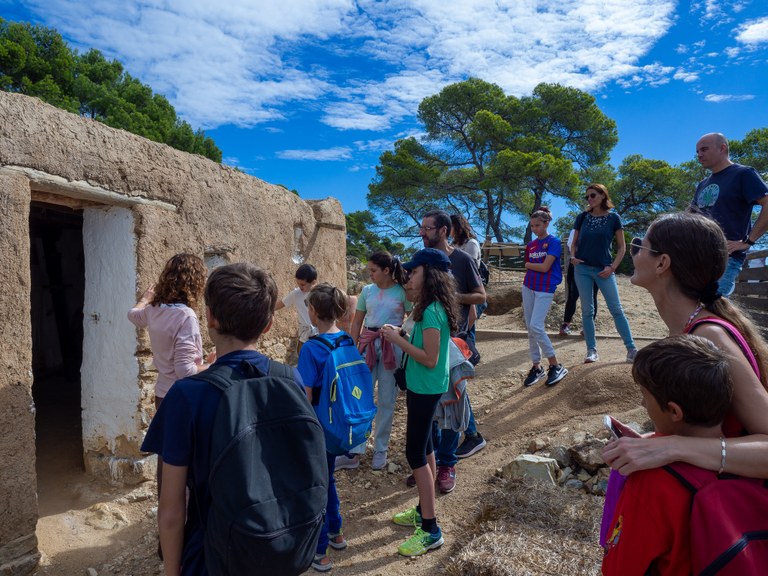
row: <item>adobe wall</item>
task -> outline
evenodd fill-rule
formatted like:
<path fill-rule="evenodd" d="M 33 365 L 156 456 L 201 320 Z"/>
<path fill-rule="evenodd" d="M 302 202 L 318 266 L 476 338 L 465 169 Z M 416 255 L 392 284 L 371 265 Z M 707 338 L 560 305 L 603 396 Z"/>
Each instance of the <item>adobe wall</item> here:
<path fill-rule="evenodd" d="M 121 318 L 159 274 L 167 258 L 183 250 L 221 262 L 250 261 L 271 271 L 282 295 L 294 287 L 293 275 L 300 262 L 316 265 L 321 279 L 345 288 L 345 220 L 340 203 L 334 199 L 307 202 L 282 187 L 272 185 L 233 169 L 54 108 L 34 98 L 0 92 L 0 232 L 0 314 L 0 348 L 4 353 L 4 368 L 0 376 L 0 392 L 4 409 L 0 414 L 0 452 L 6 465 L 0 474 L 0 518 L 0 573 L 9 556 L 3 552 L 11 541 L 34 535 L 35 520 L 34 417 L 32 410 L 28 212 L 30 199 L 57 202 L 62 199 L 84 209 L 87 223 L 89 211 L 99 216 L 114 205 L 124 228 L 133 232 L 130 247 L 136 259 L 120 273 L 136 280 L 123 295 L 115 295 Z M 108 398 L 85 399 L 85 390 L 97 389 L 95 383 L 83 381 L 83 441 L 86 465 L 91 472 L 121 482 L 136 482 L 153 476 L 153 465 L 137 450 L 153 411 L 151 406 L 154 381 L 148 338 L 144 331 L 137 331 L 128 354 L 130 366 L 119 371 L 133 391 L 116 400 L 122 413 L 110 421 Z M 277 359 L 287 358 L 295 347 L 296 319 L 293 310 L 277 313 L 273 327 L 260 344 L 264 352 Z M 127 241 L 118 234 L 114 242 Z M 13 492 L 13 503 L 6 497 Z"/>

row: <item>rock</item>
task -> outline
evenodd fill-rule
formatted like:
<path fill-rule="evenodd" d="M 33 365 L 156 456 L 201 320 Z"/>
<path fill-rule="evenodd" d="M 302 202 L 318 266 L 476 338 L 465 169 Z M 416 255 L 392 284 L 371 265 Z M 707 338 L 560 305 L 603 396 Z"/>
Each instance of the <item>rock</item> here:
<path fill-rule="evenodd" d="M 557 484 L 556 480 L 558 469 L 557 463 L 554 459 L 527 454 L 519 456 L 503 467 L 502 476 L 507 479 L 512 478 L 525 478 L 543 482 L 556 486 Z"/>
<path fill-rule="evenodd" d="M 573 434 L 573 443 L 575 444 L 579 444 L 583 443 L 586 439 L 586 433 L 582 431 L 580 431 Z"/>
<path fill-rule="evenodd" d="M 607 479 L 599 479 L 593 484 L 591 492 L 596 495 L 605 496 L 607 491 L 608 481 Z"/>
<path fill-rule="evenodd" d="M 547 439 L 535 438 L 529 444 L 528 448 L 528 452 L 532 454 L 541 450 L 547 447 L 548 443 Z"/>
<path fill-rule="evenodd" d="M 387 472 L 391 474 L 393 474 L 397 472 L 400 468 L 397 464 L 393 462 L 389 462 L 387 468 Z"/>
<path fill-rule="evenodd" d="M 91 567 L 89 567 L 86 572 L 87 572 L 87 576 L 98 576 L 98 574 L 97 570 Z"/>
<path fill-rule="evenodd" d="M 571 466 L 572 461 L 568 449 L 562 445 L 558 445 L 553 447 L 550 451 L 550 457 L 556 460 L 560 468 L 566 468 Z"/>
<path fill-rule="evenodd" d="M 569 453 L 575 463 L 582 468 L 592 474 L 596 473 L 598 469 L 606 465 L 602 458 L 601 454 L 605 444 L 602 440 L 595 438 L 591 438 L 575 445 L 569 449 Z"/>
<path fill-rule="evenodd" d="M 573 472 L 572 468 L 568 467 L 565 468 L 560 471 L 559 482 L 560 484 L 564 484 L 569 478 L 572 474 Z"/>
<path fill-rule="evenodd" d="M 111 530 L 128 525 L 128 519 L 122 510 L 104 503 L 98 503 L 87 509 L 88 514 L 85 520 L 86 524 L 97 529 Z"/>
<path fill-rule="evenodd" d="M 577 479 L 571 479 L 567 481 L 566 482 L 564 486 L 564 487 L 568 489 L 579 490 L 583 489 L 584 485 L 582 484 L 584 483 Z"/>
<path fill-rule="evenodd" d="M 589 481 L 592 477 L 589 472 L 585 470 L 581 470 L 576 476 L 577 479 L 585 483 Z"/>

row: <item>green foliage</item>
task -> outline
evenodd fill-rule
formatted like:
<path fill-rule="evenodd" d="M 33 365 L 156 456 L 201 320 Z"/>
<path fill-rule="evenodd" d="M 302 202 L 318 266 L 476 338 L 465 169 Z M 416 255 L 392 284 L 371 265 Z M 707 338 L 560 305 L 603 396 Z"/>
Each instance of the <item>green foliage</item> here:
<path fill-rule="evenodd" d="M 573 199 L 579 190 L 580 172 L 605 162 L 617 140 L 615 123 L 604 115 L 596 105 L 593 97 L 579 90 L 554 84 L 540 84 L 529 97 L 506 96 L 499 86 L 475 78 L 444 87 L 441 92 L 422 100 L 418 114 L 427 135 L 422 142 L 412 138 L 396 142 L 394 151 L 382 153 L 374 180 L 369 187 L 368 204 L 383 216 L 392 235 L 404 237 L 414 234 L 423 212 L 436 207 L 463 214 L 486 236 L 502 241 L 515 231 L 503 220 L 504 215 L 513 214 L 525 216 L 542 203 L 546 194 Z M 525 240 L 530 240 L 530 229 L 525 230 Z"/>
<path fill-rule="evenodd" d="M 743 140 L 739 141 L 729 141 L 730 156 L 733 161 L 742 164 L 755 168 L 761 175 L 763 179 L 768 180 L 768 128 L 760 128 L 752 130 L 746 134 Z"/>
<path fill-rule="evenodd" d="M 97 50 L 92 49 L 82 55 L 70 49 L 56 30 L 26 23 L 7 22 L 0 17 L 0 89 L 36 97 L 53 105 L 158 142 L 166 143 L 175 148 L 221 162 L 222 152 L 202 130 L 195 131 L 187 122 L 178 119 L 175 110 L 164 96 L 153 94 L 152 89 L 124 71 L 122 64 L 115 60 L 109 61 Z"/>
<path fill-rule="evenodd" d="M 396 242 L 385 236 L 380 236 L 374 231 L 379 227 L 373 214 L 368 210 L 353 212 L 345 215 L 347 232 L 347 255 L 356 257 L 365 263 L 370 255 L 376 252 L 385 250 L 402 258 L 407 258 L 413 250 L 407 249 L 402 243 Z"/>

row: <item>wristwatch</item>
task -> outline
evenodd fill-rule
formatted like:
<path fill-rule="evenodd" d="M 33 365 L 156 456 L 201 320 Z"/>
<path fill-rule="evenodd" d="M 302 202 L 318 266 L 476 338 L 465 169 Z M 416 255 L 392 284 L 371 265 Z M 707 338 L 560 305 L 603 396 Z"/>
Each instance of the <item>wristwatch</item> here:
<path fill-rule="evenodd" d="M 755 245 L 755 241 L 751 240 L 749 237 L 749 235 L 747 235 L 743 238 L 742 242 L 751 246 Z"/>

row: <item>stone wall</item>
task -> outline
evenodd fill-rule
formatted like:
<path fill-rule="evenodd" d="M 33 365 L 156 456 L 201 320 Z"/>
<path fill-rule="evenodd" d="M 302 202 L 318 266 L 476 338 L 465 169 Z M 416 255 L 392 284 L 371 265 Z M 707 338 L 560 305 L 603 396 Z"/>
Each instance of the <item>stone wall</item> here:
<path fill-rule="evenodd" d="M 0 259 L 3 269 L 0 279 L 0 340 L 2 352 L 2 369 L 0 375 L 0 449 L 0 519 L 0 574 L 26 574 L 35 566 L 39 558 L 35 533 L 37 510 L 34 446 L 35 420 L 31 389 L 32 336 L 29 310 L 30 292 L 28 219 L 30 191 L 27 179 L 21 176 L 0 176 L 0 211 L 2 222 L 0 229 Z"/>
<path fill-rule="evenodd" d="M 294 287 L 294 271 L 305 261 L 316 265 L 321 279 L 346 288 L 344 215 L 338 200 L 306 201 L 282 187 L 272 185 L 231 168 L 74 115 L 22 95 L 0 92 L 0 216 L 3 220 L 0 265 L 5 272 L 0 280 L 0 338 L 5 364 L 0 383 L 4 409 L 0 416 L 0 453 L 6 466 L 0 474 L 0 489 L 5 497 L 0 500 L 0 565 L 26 557 L 25 547 L 35 554 L 34 529 L 36 519 L 34 423 L 32 396 L 28 213 L 31 200 L 65 205 L 85 212 L 84 241 L 86 256 L 86 308 L 90 278 L 111 274 L 107 265 L 95 270 L 87 266 L 90 252 L 98 252 L 108 265 L 111 252 L 100 249 L 102 243 L 117 243 L 135 258 L 120 270 L 120 278 L 133 277 L 133 285 L 99 305 L 110 310 L 84 310 L 85 341 L 89 343 L 89 330 L 109 311 L 115 334 L 125 329 L 125 314 L 147 287 L 155 282 L 167 258 L 181 251 L 196 253 L 210 262 L 250 261 L 272 272 L 282 296 Z M 86 467 L 91 472 L 122 483 L 140 481 L 152 476 L 153 466 L 138 449 L 153 411 L 152 396 L 154 380 L 148 336 L 139 330 L 128 347 L 118 342 L 107 353 L 132 358 L 135 368 L 121 368 L 119 375 L 133 391 L 111 395 L 98 375 L 99 365 L 90 366 L 84 349 L 82 377 L 100 381 L 81 381 L 83 393 L 83 442 Z M 294 349 L 298 326 L 294 311 L 278 312 L 272 329 L 260 343 L 262 350 L 276 359 L 287 359 Z M 118 209 L 121 223 L 112 236 L 106 211 Z M 96 346 L 108 337 L 96 335 Z M 98 277 L 99 287 L 110 280 Z"/>

